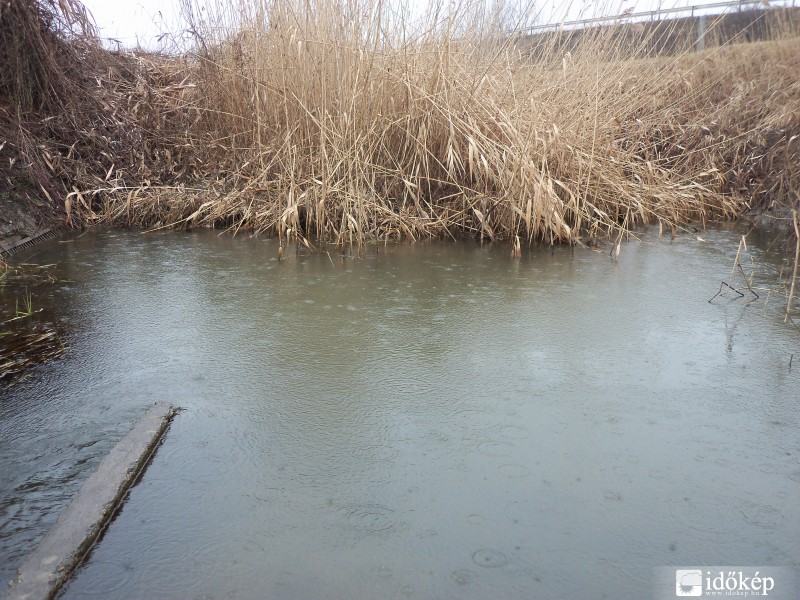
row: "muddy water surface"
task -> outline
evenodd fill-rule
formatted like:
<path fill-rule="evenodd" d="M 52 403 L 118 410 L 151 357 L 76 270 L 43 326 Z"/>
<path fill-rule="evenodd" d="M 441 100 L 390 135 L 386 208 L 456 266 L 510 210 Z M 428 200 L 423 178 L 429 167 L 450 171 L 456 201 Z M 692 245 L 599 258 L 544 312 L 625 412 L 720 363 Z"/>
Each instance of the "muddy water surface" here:
<path fill-rule="evenodd" d="M 777 295 L 748 305 L 730 295 L 708 303 L 732 268 L 738 234 L 718 231 L 660 241 L 653 236 L 623 246 L 618 262 L 591 250 L 538 249 L 512 261 L 507 247 L 438 243 L 370 248 L 360 256 L 335 252 L 277 260 L 274 242 L 197 233 L 102 232 L 53 241 L 37 248 L 31 260 L 59 263 L 60 281 L 41 301 L 56 305 L 71 348 L 66 358 L 38 368 L 24 381 L 0 393 L 0 575 L 6 580 L 101 458 L 152 402 L 165 399 L 183 407 L 155 460 L 62 598 L 511 598 L 649 597 L 653 568 L 669 565 L 800 565 L 800 334 L 783 323 Z M 756 285 L 776 287 L 780 258 L 752 239 L 745 265 L 757 264 Z"/>

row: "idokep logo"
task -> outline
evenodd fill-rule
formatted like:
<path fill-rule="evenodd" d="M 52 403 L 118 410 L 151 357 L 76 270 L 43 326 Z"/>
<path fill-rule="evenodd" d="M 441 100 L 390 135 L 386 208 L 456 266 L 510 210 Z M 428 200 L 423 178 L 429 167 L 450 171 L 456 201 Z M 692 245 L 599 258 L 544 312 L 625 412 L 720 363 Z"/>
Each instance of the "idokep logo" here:
<path fill-rule="evenodd" d="M 783 566 L 722 566 L 675 565 L 667 567 L 655 567 L 653 574 L 651 599 L 656 600 L 672 600 L 683 598 L 728 598 L 732 597 L 767 600 L 800 600 L 800 568 Z"/>
<path fill-rule="evenodd" d="M 676 596 L 683 597 L 699 597 L 703 595 L 703 574 L 701 569 L 691 569 L 689 570 L 676 570 Z"/>
<path fill-rule="evenodd" d="M 699 568 L 679 569 L 675 571 L 675 595 L 679 597 L 738 596 L 767 596 L 775 587 L 775 578 L 761 575 L 757 569 L 753 575 L 750 570 L 724 570 L 712 571 Z"/>

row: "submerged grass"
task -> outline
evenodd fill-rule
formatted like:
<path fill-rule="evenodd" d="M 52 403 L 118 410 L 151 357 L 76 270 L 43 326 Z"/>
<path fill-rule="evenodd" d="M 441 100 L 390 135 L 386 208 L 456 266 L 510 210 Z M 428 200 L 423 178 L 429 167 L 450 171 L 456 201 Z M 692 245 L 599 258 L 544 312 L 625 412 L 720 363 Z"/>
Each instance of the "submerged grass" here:
<path fill-rule="evenodd" d="M 62 356 L 67 349 L 52 320 L 42 315 L 42 309 L 35 309 L 33 293 L 29 288 L 37 288 L 55 281 L 51 271 L 52 265 L 37 265 L 26 263 L 10 264 L 0 259 L 0 322 L 0 382 L 13 382 L 22 377 L 31 366 Z"/>

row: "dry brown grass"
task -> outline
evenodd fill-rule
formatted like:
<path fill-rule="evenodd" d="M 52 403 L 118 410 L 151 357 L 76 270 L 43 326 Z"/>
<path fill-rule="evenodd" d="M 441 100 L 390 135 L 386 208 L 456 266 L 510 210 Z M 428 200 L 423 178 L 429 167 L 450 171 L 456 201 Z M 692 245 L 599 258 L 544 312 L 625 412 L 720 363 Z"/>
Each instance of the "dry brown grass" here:
<path fill-rule="evenodd" d="M 382 4 L 325 0 L 309 6 L 283 0 L 222 7 L 217 20 L 194 24 L 200 50 L 182 63 L 165 65 L 174 84 L 157 86 L 142 130 L 170 132 L 177 137 L 154 158 L 176 171 L 172 184 L 106 194 L 101 217 L 119 223 L 192 226 L 221 225 L 287 235 L 318 236 L 333 240 L 473 234 L 484 238 L 571 243 L 588 238 L 614 236 L 638 224 L 657 222 L 670 229 L 691 221 L 729 218 L 787 196 L 797 187 L 798 141 L 792 137 L 800 132 L 800 52 L 795 39 L 727 47 L 669 57 L 637 58 L 628 46 L 621 48 L 611 29 L 585 36 L 570 55 L 556 54 L 555 45 L 533 52 L 517 38 L 497 35 L 498 23 L 463 5 L 460 14 L 436 15 L 419 34 L 411 35 Z M 193 176 L 186 177 L 187 156 L 196 161 Z"/>
<path fill-rule="evenodd" d="M 796 198 L 800 168 L 800 50 L 792 29 L 783 40 L 710 49 L 702 53 L 643 58 L 654 39 L 616 35 L 613 28 L 584 36 L 568 55 L 554 42 L 532 49 L 529 40 L 498 34 L 517 22 L 500 10 L 485 15 L 481 4 L 460 3 L 430 16 L 425 25 L 413 31 L 386 4 L 355 0 L 229 2 L 204 21 L 189 24 L 196 37 L 196 50 L 179 57 L 94 52 L 91 65 L 98 83 L 92 97 L 104 107 L 74 146 L 62 145 L 40 161 L 64 186 L 54 201 L 63 205 L 67 223 L 107 222 L 151 226 L 219 226 L 306 238 L 317 236 L 334 241 L 472 235 L 488 239 L 573 243 L 617 236 L 642 223 L 659 223 L 662 228 L 731 217 Z"/>

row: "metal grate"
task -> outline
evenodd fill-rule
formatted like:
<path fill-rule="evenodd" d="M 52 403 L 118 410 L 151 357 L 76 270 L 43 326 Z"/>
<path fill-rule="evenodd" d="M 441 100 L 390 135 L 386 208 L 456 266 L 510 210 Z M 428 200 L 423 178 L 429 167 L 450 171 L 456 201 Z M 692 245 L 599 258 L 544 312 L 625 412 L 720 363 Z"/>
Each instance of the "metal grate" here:
<path fill-rule="evenodd" d="M 11 244 L 7 245 L 0 243 L 0 256 L 8 256 L 18 251 L 31 247 L 40 242 L 56 237 L 64 232 L 66 228 L 60 227 L 51 228 L 45 229 L 32 236 Z"/>

